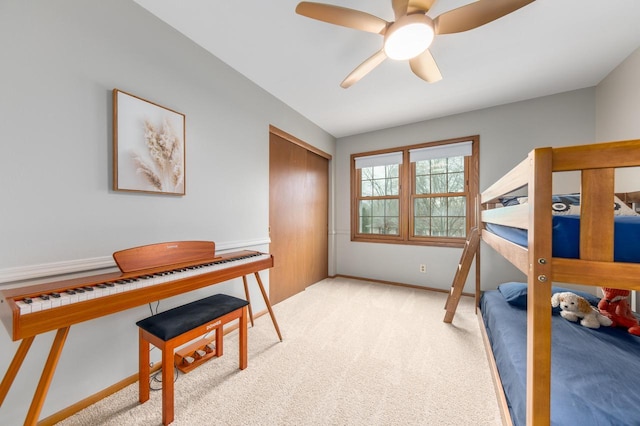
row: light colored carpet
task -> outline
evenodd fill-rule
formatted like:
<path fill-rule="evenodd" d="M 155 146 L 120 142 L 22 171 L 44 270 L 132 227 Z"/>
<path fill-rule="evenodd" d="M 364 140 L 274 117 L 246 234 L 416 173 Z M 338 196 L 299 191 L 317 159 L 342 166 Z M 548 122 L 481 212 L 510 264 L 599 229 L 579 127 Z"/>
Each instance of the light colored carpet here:
<path fill-rule="evenodd" d="M 175 384 L 175 425 L 501 425 L 500 415 L 472 299 L 463 297 L 452 325 L 442 323 L 446 294 L 340 278 L 324 280 L 273 307 L 283 335 L 283 342 L 279 342 L 268 314 L 258 318 L 253 328 L 249 328 L 249 364 L 246 370 L 238 370 L 237 330 L 225 336 L 225 355 L 206 363 L 186 375 L 181 374 Z M 161 425 L 161 391 L 152 392 L 150 401 L 138 404 L 138 387 L 134 384 L 68 418 L 58 425 Z"/>

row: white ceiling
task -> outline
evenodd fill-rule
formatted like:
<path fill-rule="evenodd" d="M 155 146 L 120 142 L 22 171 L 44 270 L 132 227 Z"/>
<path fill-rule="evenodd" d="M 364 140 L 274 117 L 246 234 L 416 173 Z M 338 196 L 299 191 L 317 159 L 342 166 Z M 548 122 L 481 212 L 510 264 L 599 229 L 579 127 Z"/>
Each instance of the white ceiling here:
<path fill-rule="evenodd" d="M 430 49 L 443 75 L 442 81 L 430 85 L 414 75 L 406 62 L 396 62 L 388 59 L 349 89 L 342 89 L 339 84 L 352 70 L 383 46 L 381 36 L 313 20 L 296 14 L 297 0 L 134 0 L 139 4 L 166 22 L 335 137 L 341 137 L 596 85 L 612 70 L 640 45 L 640 0 L 538 0 L 513 13 L 479 28 L 463 33 L 437 36 Z M 323 2 L 364 11 L 392 22 L 391 0 L 328 0 Z M 438 0 L 428 14 L 432 17 L 470 2 L 466 0 Z"/>

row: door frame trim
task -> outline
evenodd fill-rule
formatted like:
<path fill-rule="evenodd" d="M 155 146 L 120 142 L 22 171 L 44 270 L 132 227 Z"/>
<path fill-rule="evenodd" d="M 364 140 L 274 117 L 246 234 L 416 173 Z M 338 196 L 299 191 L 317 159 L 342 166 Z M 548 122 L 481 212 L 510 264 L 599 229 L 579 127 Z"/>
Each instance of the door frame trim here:
<path fill-rule="evenodd" d="M 329 160 L 333 159 L 331 155 L 315 147 L 276 127 L 272 125 L 269 125 L 269 132 L 274 134 L 311 152 Z"/>

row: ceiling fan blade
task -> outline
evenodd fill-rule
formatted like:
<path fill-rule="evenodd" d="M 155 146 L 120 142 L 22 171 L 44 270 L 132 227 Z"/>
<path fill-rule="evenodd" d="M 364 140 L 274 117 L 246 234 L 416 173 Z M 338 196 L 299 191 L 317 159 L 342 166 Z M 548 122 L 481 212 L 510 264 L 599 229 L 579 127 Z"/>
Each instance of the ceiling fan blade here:
<path fill-rule="evenodd" d="M 386 59 L 386 55 L 383 49 L 381 49 L 363 62 L 346 77 L 340 85 L 343 88 L 348 88 L 366 75 L 372 70 L 380 64 Z"/>
<path fill-rule="evenodd" d="M 395 19 L 396 21 L 401 17 L 407 14 L 408 7 L 409 3 L 409 0 L 392 0 L 392 5 L 394 13 Z"/>
<path fill-rule="evenodd" d="M 388 22 L 373 15 L 360 11 L 333 5 L 310 2 L 300 2 L 296 8 L 296 13 L 314 19 L 337 25 L 364 31 L 369 32 L 383 34 L 386 29 Z"/>
<path fill-rule="evenodd" d="M 427 48 L 424 52 L 410 60 L 410 66 L 415 75 L 430 83 L 436 82 L 442 79 L 442 76 L 438 67 L 432 55 Z"/>
<path fill-rule="evenodd" d="M 429 11 L 436 0 L 409 0 L 407 9 L 409 14 L 414 13 L 420 11 L 425 12 Z"/>
<path fill-rule="evenodd" d="M 531 3 L 536 0 L 480 0 L 444 13 L 434 19 L 435 34 L 448 34 L 466 31 L 483 25 L 515 11 Z"/>

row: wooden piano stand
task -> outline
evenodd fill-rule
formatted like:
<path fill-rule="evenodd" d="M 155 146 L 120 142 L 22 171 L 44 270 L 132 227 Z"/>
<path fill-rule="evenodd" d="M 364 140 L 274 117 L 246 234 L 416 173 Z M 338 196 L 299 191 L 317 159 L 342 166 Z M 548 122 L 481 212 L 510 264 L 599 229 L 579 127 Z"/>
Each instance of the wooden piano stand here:
<path fill-rule="evenodd" d="M 58 330 L 53 342 L 48 358 L 46 362 L 39 382 L 26 418 L 25 419 L 24 425 L 36 425 L 42 408 L 67 336 L 69 331 L 70 327 L 65 327 Z M 10 365 L 0 386 L 0 406 L 1 406 L 30 348 L 35 336 L 31 336 L 23 339 Z"/>

